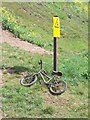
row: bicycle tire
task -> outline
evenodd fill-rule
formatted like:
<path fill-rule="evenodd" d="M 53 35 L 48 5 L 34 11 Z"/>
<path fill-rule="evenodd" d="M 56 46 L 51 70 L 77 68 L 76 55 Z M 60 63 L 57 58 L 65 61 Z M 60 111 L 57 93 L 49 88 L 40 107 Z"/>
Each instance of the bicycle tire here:
<path fill-rule="evenodd" d="M 37 77 L 35 73 L 34 75 L 30 74 L 32 75 L 27 75 L 20 80 L 20 84 L 26 87 L 30 87 L 32 85 L 37 81 Z"/>
<path fill-rule="evenodd" d="M 56 80 L 55 82 L 50 84 L 49 87 L 49 91 L 54 95 L 60 95 L 66 91 L 67 87 L 67 85 L 65 81 L 61 80 Z M 63 85 L 63 89 L 59 88 L 61 87 L 60 83 L 61 84 Z M 55 88 L 57 87 L 58 84 L 59 89 Z"/>

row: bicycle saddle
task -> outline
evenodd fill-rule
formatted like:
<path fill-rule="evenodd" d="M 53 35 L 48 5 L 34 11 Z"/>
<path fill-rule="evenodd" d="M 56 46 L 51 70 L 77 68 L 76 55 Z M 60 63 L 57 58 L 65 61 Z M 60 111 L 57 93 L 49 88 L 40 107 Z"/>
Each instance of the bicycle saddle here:
<path fill-rule="evenodd" d="M 53 71 L 54 76 L 55 75 L 62 76 L 62 73 L 57 71 Z"/>

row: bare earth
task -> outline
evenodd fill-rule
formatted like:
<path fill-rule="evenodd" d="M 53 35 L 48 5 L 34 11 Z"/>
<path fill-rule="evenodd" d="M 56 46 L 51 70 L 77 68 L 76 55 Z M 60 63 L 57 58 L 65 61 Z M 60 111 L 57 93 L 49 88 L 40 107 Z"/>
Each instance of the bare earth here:
<path fill-rule="evenodd" d="M 28 41 L 22 41 L 18 38 L 15 38 L 14 35 L 6 30 L 2 30 L 1 33 L 2 31 L 2 38 L 1 36 L 2 40 L 1 38 L 0 42 L 5 42 L 9 44 L 14 47 L 17 47 L 24 50 L 28 51 L 32 53 L 36 53 L 44 55 L 42 54 L 48 54 L 49 55 L 53 53 L 50 51 L 45 50 L 45 49 L 35 45 L 27 42 Z"/>

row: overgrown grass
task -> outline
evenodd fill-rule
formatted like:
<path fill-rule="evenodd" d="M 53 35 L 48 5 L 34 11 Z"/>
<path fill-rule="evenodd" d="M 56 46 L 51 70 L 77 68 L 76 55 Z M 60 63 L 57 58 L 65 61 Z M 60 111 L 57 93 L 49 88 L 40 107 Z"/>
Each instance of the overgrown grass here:
<path fill-rule="evenodd" d="M 81 117 L 88 117 L 88 101 L 87 103 L 88 97 L 88 89 L 87 62 L 87 58 L 85 54 L 78 55 L 78 54 L 72 56 L 68 56 L 65 54 L 62 56 L 60 56 L 60 61 L 59 68 L 62 72 L 64 76 L 60 79 L 64 79 L 67 83 L 68 87 L 66 92 L 63 95 L 59 96 L 54 96 L 49 93 L 48 94 L 48 89 L 42 83 L 42 85 L 38 82 L 42 79 L 39 78 L 37 82 L 32 86 L 30 88 L 24 87 L 20 85 L 20 80 L 23 76 L 22 74 L 26 72 L 37 72 L 39 68 L 38 63 L 39 59 L 42 58 L 44 63 L 43 64 L 44 69 L 46 70 L 49 75 L 52 71 L 52 56 L 31 54 L 25 51 L 14 48 L 9 45 L 5 43 L 2 46 L 3 60 L 3 64 L 0 65 L 3 69 L 3 73 L 4 85 L 2 89 L 2 93 L 3 97 L 2 99 L 3 105 L 3 109 L 5 117 L 20 117 L 20 118 L 25 117 L 29 118 L 40 117 L 56 118 L 59 117 L 76 117 L 74 118 Z M 14 73 L 9 74 L 8 68 L 12 68 L 15 70 Z M 66 101 L 62 106 L 62 102 L 60 103 L 57 102 L 58 98 L 61 101 Z M 48 99 L 52 99 L 48 101 L 44 100 L 48 97 Z M 85 72 L 84 76 L 81 74 Z M 55 99 L 54 103 L 53 104 L 53 99 Z M 80 61 L 81 59 L 81 62 L 77 62 Z"/>

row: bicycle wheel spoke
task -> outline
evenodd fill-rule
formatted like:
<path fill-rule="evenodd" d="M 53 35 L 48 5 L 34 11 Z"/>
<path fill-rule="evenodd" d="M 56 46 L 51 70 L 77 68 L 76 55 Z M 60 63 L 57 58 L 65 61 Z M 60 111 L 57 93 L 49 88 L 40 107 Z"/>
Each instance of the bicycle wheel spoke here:
<path fill-rule="evenodd" d="M 37 79 L 37 76 L 35 75 L 28 75 L 26 76 L 20 81 L 21 85 L 25 86 L 29 86 L 35 83 Z"/>
<path fill-rule="evenodd" d="M 52 84 L 52 89 L 55 91 L 57 91 L 56 87 L 53 85 Z"/>
<path fill-rule="evenodd" d="M 59 80 L 55 80 L 51 85 L 49 89 L 51 93 L 58 95 L 64 92 L 65 92 L 66 88 L 66 83 L 63 81 Z"/>

